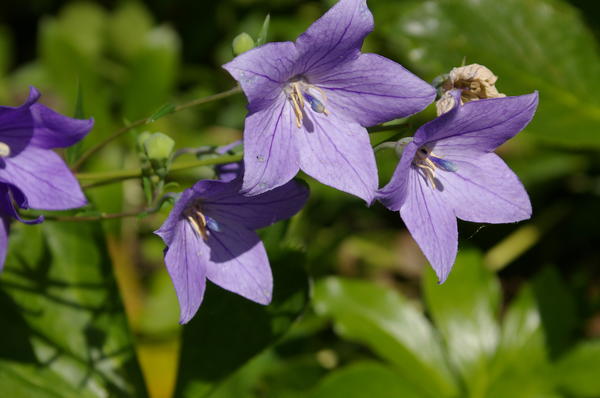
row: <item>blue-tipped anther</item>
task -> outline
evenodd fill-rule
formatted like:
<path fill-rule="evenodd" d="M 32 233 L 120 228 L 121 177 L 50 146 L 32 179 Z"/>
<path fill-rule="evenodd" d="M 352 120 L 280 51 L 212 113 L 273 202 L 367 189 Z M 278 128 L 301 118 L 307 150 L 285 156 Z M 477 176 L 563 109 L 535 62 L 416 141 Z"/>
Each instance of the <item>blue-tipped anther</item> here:
<path fill-rule="evenodd" d="M 205 216 L 206 220 L 206 224 L 207 228 L 215 232 L 221 232 L 220 227 L 217 221 L 211 218 L 212 217 Z"/>
<path fill-rule="evenodd" d="M 325 113 L 326 111 L 324 104 L 319 100 L 315 97 L 308 93 L 304 92 L 303 91 L 303 95 L 306 100 L 310 105 L 313 111 L 317 112 L 318 113 Z"/>
<path fill-rule="evenodd" d="M 459 169 L 458 168 L 454 163 L 448 160 L 434 156 L 430 155 L 429 157 L 434 164 L 439 168 L 445 171 L 451 172 L 455 172 Z"/>

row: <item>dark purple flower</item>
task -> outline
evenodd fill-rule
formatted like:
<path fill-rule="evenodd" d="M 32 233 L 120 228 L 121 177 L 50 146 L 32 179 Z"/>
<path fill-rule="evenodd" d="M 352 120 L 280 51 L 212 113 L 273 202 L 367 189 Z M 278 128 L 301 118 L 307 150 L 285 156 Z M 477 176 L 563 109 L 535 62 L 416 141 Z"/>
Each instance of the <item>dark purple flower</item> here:
<path fill-rule="evenodd" d="M 288 182 L 300 169 L 324 184 L 361 197 L 369 203 L 373 200 L 378 184 L 376 164 L 365 127 L 418 112 L 433 101 L 436 90 L 395 62 L 375 54 L 364 54 L 360 52 L 364 37 L 373 30 L 373 17 L 364 0 L 341 0 L 294 42 L 280 42 L 268 43 L 240 55 L 223 67 L 240 83 L 249 101 L 244 133 L 244 157 L 245 173 L 242 190 L 251 195 L 267 191 Z"/>
<path fill-rule="evenodd" d="M 32 87 L 27 101 L 19 107 L 0 107 L 0 219 L 0 269 L 5 261 L 9 221 L 13 218 L 29 223 L 41 222 L 42 218 L 28 221 L 22 220 L 18 215 L 15 207 L 48 210 L 62 210 L 80 207 L 86 204 L 86 200 L 76 179 L 62 159 L 50 149 L 71 146 L 83 138 L 92 128 L 93 120 L 81 120 L 73 119 L 57 113 L 44 105 L 36 103 L 40 96 L 39 92 Z"/>
<path fill-rule="evenodd" d="M 182 193 L 164 224 L 155 233 L 161 237 L 167 246 L 165 253 L 165 262 L 174 285 L 180 305 L 180 323 L 186 323 L 194 316 L 202 301 L 207 279 L 223 288 L 266 306 L 271 300 L 272 288 L 272 276 L 265 248 L 254 230 L 265 227 L 277 221 L 290 217 L 302 208 L 308 196 L 307 187 L 293 181 L 266 193 L 251 197 L 240 195 L 241 179 L 230 181 L 203 180 Z"/>
<path fill-rule="evenodd" d="M 219 180 L 224 181 L 231 181 L 242 176 L 244 172 L 242 162 L 235 162 L 229 163 L 219 164 L 215 166 L 215 171 L 217 175 Z M 228 154 L 232 154 L 234 149 L 242 144 L 241 140 L 237 140 L 227 145 L 221 146 L 217 148 L 216 153 L 222 155 Z"/>
<path fill-rule="evenodd" d="M 523 129 L 533 117 L 538 103 L 537 93 L 527 95 L 492 99 L 486 99 L 455 106 L 452 110 L 419 128 L 412 141 L 406 145 L 399 163 L 390 182 L 378 192 L 378 198 L 388 209 L 399 212 L 408 229 L 437 273 L 440 283 L 445 280 L 455 260 L 458 236 L 456 217 L 466 221 L 490 223 L 507 223 L 528 219 L 531 215 L 531 206 L 527 193 L 517 177 L 493 151 L 500 145 Z M 460 92 L 456 89 L 453 93 L 456 104 L 460 104 Z"/>

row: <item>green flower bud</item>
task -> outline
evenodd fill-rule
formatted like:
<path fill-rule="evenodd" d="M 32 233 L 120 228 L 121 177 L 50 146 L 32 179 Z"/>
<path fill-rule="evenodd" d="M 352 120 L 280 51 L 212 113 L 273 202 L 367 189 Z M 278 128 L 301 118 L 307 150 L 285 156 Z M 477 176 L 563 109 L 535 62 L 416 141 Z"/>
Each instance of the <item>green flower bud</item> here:
<path fill-rule="evenodd" d="M 169 158 L 173 150 L 175 143 L 173 139 L 162 133 L 158 132 L 152 134 L 147 138 L 143 141 L 143 147 L 148 159 L 153 160 L 163 160 Z"/>
<path fill-rule="evenodd" d="M 236 56 L 254 48 L 255 44 L 253 38 L 247 33 L 243 32 L 234 38 L 232 42 L 232 46 L 234 55 Z"/>
<path fill-rule="evenodd" d="M 151 133 L 147 131 L 144 131 L 137 136 L 137 145 L 140 151 L 143 151 L 144 149 L 144 143 L 151 135 Z"/>

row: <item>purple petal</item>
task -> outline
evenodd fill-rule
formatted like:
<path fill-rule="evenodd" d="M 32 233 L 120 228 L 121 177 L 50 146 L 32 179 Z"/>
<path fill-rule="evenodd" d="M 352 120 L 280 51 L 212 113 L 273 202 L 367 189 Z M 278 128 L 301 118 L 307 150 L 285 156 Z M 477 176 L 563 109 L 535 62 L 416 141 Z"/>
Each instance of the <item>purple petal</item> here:
<path fill-rule="evenodd" d="M 275 42 L 266 44 L 241 54 L 223 66 L 240 84 L 249 102 L 248 108 L 251 112 L 255 112 L 271 105 L 278 100 L 282 90 L 282 85 L 297 74 L 296 67 L 298 54 L 293 42 Z"/>
<path fill-rule="evenodd" d="M 325 115 L 313 113 L 311 119 L 305 118 L 304 128 L 296 134 L 300 155 L 300 166 L 302 170 L 320 182 L 342 191 L 358 196 L 370 204 L 374 198 L 378 183 L 378 177 L 374 154 L 365 128 L 354 122 L 342 120 L 335 114 Z"/>
<path fill-rule="evenodd" d="M 162 238 L 167 246 L 171 245 L 175 238 L 177 230 L 179 227 L 179 222 L 184 218 L 183 213 L 190 201 L 197 197 L 195 190 L 190 188 L 183 191 L 175 203 L 167 218 L 158 230 L 157 229 L 154 233 Z"/>
<path fill-rule="evenodd" d="M 450 158 L 458 167 L 457 172 L 438 172 L 436 175 L 442 188 L 441 194 L 447 204 L 453 208 L 456 216 L 461 219 L 474 222 L 499 223 L 514 222 L 530 218 L 532 210 L 529 198 L 523 186 L 517 177 L 495 153 L 487 153 L 475 159 L 463 158 L 458 159 Z"/>
<path fill-rule="evenodd" d="M 528 95 L 480 100 L 467 103 L 462 106 L 456 106 L 450 111 L 419 128 L 415 135 L 415 144 L 436 142 L 436 150 L 442 150 L 448 154 L 452 153 L 463 154 L 470 150 L 477 152 L 490 152 L 523 129 L 532 119 L 538 104 L 538 94 L 536 92 Z"/>
<path fill-rule="evenodd" d="M 35 209 L 54 210 L 64 210 L 84 206 L 87 202 L 77 180 L 61 158 L 54 152 L 36 147 L 30 146 L 16 156 L 2 159 L 0 167 L 0 181 L 13 185 L 19 189 L 26 198 L 30 207 Z"/>
<path fill-rule="evenodd" d="M 44 221 L 44 216 L 39 216 L 34 219 L 23 219 L 20 215 L 15 207 L 15 204 L 21 208 L 26 209 L 30 207 L 24 195 L 15 187 L 11 185 L 3 183 L 0 183 L 0 214 L 5 217 L 12 217 L 25 224 L 31 225 L 34 224 L 38 224 Z"/>
<path fill-rule="evenodd" d="M 366 4 L 366 0 L 342 0 L 337 3 L 326 13 L 309 27 L 296 41 L 296 46 L 300 54 L 299 59 L 302 64 L 302 69 L 300 73 L 305 74 L 311 81 L 311 76 L 318 76 L 323 73 L 332 71 L 339 65 L 358 56 L 364 39 L 373 29 L 374 25 L 373 17 Z"/>
<path fill-rule="evenodd" d="M 54 148 L 71 146 L 82 139 L 93 127 L 93 119 L 81 120 L 70 118 L 60 114 L 41 104 L 36 103 L 40 96 L 39 92 L 32 87 L 27 101 L 19 107 L 0 107 L 0 141 L 5 143 L 10 147 L 12 156 L 18 155 L 27 145 L 33 145 L 43 148 Z"/>
<path fill-rule="evenodd" d="M 71 118 L 58 113 L 47 107 L 41 104 L 35 104 L 30 108 L 34 122 L 35 130 L 31 144 L 39 147 L 48 149 L 55 148 L 62 148 L 71 146 L 83 139 L 93 127 L 94 122 L 92 118 L 85 120 Z"/>
<path fill-rule="evenodd" d="M 9 222 L 9 218 L 1 214 L 0 213 L 0 271 L 2 271 L 6 258 L 8 247 Z"/>
<path fill-rule="evenodd" d="M 364 126 L 370 126 L 394 119 L 411 115 L 422 110 L 430 104 L 435 98 L 435 89 L 400 65 L 384 57 L 374 54 L 361 54 L 357 59 L 333 69 L 327 71 L 320 76 L 314 78 L 314 83 L 325 91 L 328 99 L 327 105 L 337 112 L 343 112 L 347 117 L 355 120 Z"/>
<path fill-rule="evenodd" d="M 203 299 L 206 281 L 206 268 L 209 261 L 208 256 L 209 249 L 202 239 L 198 237 L 193 229 L 187 221 L 181 220 L 175 227 L 173 233 L 173 238 L 165 252 L 165 260 L 166 266 L 176 291 L 180 307 L 180 323 L 185 324 L 195 315 Z"/>
<path fill-rule="evenodd" d="M 293 178 L 299 170 L 299 159 L 295 136 L 303 132 L 297 127 L 291 106 L 281 93 L 280 99 L 265 110 L 249 114 L 246 119 L 244 133 L 244 175 L 242 191 L 249 196 L 265 192 L 284 184 Z"/>
<path fill-rule="evenodd" d="M 257 229 L 265 227 L 281 220 L 289 218 L 298 212 L 304 205 L 308 197 L 308 190 L 306 186 L 295 181 L 291 181 L 286 184 L 265 193 L 254 196 L 248 197 L 243 196 L 236 192 L 232 192 L 232 195 L 228 197 L 222 196 L 217 200 L 209 199 L 204 202 L 205 213 L 218 220 L 225 220 L 229 223 L 233 223 L 242 225 L 249 229 Z"/>
<path fill-rule="evenodd" d="M 210 248 L 210 261 L 207 265 L 207 279 L 227 290 L 264 305 L 269 304 L 271 300 L 273 283 L 271 271 L 265 248 L 256 233 L 250 231 L 239 225 L 231 224 L 227 225 L 221 224 L 221 232 L 212 232 L 209 236 L 207 243 Z"/>
<path fill-rule="evenodd" d="M 428 186 L 424 179 L 415 169 L 411 168 L 408 178 L 406 199 L 400 211 L 401 216 L 411 234 L 427 258 L 437 274 L 440 283 L 446 279 L 456 258 L 458 239 L 457 225 L 456 218 L 450 204 L 446 202 L 439 191 Z"/>
<path fill-rule="evenodd" d="M 409 174 L 412 162 L 418 148 L 415 144 L 411 142 L 405 147 L 400 161 L 396 167 L 393 175 L 388 184 L 377 192 L 377 198 L 384 206 L 393 211 L 399 211 L 405 201 L 408 188 Z"/>

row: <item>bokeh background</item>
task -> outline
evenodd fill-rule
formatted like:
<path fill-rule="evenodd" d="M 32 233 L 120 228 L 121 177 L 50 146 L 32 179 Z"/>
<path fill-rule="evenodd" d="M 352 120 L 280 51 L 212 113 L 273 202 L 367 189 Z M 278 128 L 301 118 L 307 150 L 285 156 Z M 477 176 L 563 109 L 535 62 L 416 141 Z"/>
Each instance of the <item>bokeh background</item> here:
<path fill-rule="evenodd" d="M 312 191 L 308 206 L 295 218 L 261 231 L 273 265 L 276 287 L 273 305 L 263 308 L 212 286 L 197 317 L 185 328 L 177 324 L 179 307 L 162 260 L 163 243 L 153 233 L 169 210 L 147 217 L 84 223 L 47 222 L 37 227 L 14 225 L 7 264 L 0 278 L 0 395 L 8 397 L 355 397 L 521 397 L 525 398 L 600 397 L 600 156 L 600 13 L 595 1 L 523 0 L 460 0 L 412 1 L 369 0 L 376 24 L 363 49 L 395 59 L 428 82 L 464 62 L 484 64 L 499 76 L 498 90 L 512 96 L 539 90 L 540 106 L 533 123 L 498 151 L 517 173 L 530 193 L 535 215 L 527 222 L 505 225 L 460 224 L 460 253 L 448 281 L 440 286 L 398 216 L 377 204 L 368 209 L 360 200 L 306 179 Z M 231 40 L 243 31 L 256 38 L 267 14 L 271 14 L 268 41 L 293 40 L 335 2 L 327 1 L 270 0 L 172 1 L 4 1 L 0 18 L 0 104 L 14 106 L 25 100 L 30 84 L 42 90 L 44 103 L 70 116 L 78 110 L 97 121 L 94 129 L 78 150 L 66 153 L 72 159 L 125 124 L 151 115 L 164 104 L 176 104 L 230 89 L 235 83 L 219 66 L 232 59 Z M 241 137 L 246 101 L 240 95 L 179 112 L 132 131 L 100 152 L 82 171 L 93 172 L 140 168 L 137 137 L 145 131 L 160 131 L 172 137 L 179 148 L 226 144 Z M 129 211 L 145 204 L 139 180 L 86 189 L 92 205 L 79 214 Z M 179 191 L 199 179 L 214 177 L 213 168 L 205 167 L 169 174 L 170 190 Z M 389 178 L 396 162 L 393 152 L 377 154 L 382 186 Z M 405 122 L 412 129 L 435 116 L 432 107 Z M 397 133 L 390 131 L 371 134 L 374 145 Z"/>

